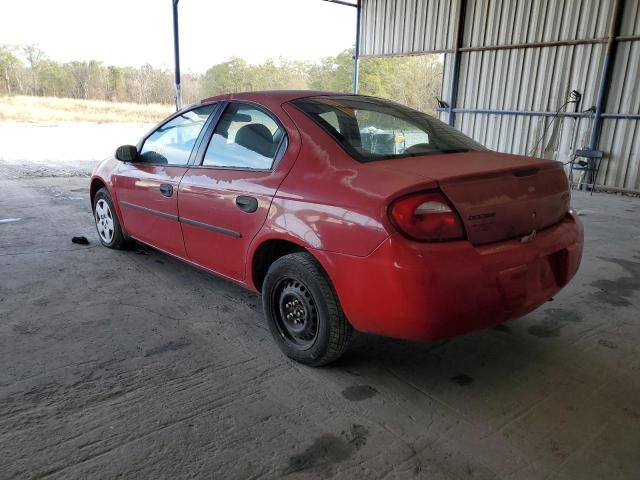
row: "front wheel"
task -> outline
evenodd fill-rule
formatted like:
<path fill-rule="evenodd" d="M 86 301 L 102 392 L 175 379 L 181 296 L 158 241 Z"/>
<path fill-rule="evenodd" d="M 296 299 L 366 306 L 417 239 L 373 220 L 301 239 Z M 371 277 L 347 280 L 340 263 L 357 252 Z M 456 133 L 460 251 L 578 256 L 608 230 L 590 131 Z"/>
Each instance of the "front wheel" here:
<path fill-rule="evenodd" d="M 272 334 L 278 345 L 287 356 L 301 363 L 313 366 L 322 366 L 338 359 L 347 348 L 353 329 L 347 320 L 341 308 L 336 294 L 328 278 L 316 260 L 305 251 L 284 256 L 274 262 L 270 267 L 263 283 L 262 295 L 264 311 Z"/>
<path fill-rule="evenodd" d="M 128 243 L 123 234 L 119 219 L 116 214 L 111 197 L 107 189 L 103 187 L 95 194 L 93 208 L 94 214 L 94 218 L 99 238 L 102 244 L 108 248 L 123 249 L 127 247 Z"/>

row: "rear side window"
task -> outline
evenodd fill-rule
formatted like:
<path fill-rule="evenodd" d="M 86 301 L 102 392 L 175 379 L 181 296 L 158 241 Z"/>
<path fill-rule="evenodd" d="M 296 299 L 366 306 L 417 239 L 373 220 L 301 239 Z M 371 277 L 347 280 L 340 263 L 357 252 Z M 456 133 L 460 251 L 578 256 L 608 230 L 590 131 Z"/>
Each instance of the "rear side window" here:
<path fill-rule="evenodd" d="M 284 131 L 271 116 L 262 110 L 251 105 L 236 103 L 230 103 L 218 123 L 208 146 L 202 164 L 206 166 L 229 168 L 241 168 L 267 170 L 271 169 L 279 147 L 284 137 Z"/>
<path fill-rule="evenodd" d="M 292 102 L 337 140 L 349 154 L 357 160 L 363 162 L 432 154 L 453 153 L 487 149 L 457 130 L 430 116 L 396 103 L 371 97 L 349 96 L 324 96 L 300 99 Z"/>
<path fill-rule="evenodd" d="M 153 164 L 168 165 L 186 165 L 196 141 L 207 119 L 215 107 L 215 104 L 209 104 L 183 113 L 161 126 L 146 139 L 140 152 L 144 162 Z"/>

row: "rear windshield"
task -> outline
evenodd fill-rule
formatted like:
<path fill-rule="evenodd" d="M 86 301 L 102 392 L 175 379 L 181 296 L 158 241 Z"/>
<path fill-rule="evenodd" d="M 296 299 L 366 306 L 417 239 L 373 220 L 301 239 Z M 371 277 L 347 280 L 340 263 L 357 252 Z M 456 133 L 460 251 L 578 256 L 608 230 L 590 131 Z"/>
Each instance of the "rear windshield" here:
<path fill-rule="evenodd" d="M 365 162 L 413 156 L 486 150 L 483 146 L 455 129 L 428 115 L 393 102 L 371 97 L 359 96 L 324 96 L 299 99 L 292 102 L 308 115 L 338 141 L 346 151 L 358 161 Z"/>

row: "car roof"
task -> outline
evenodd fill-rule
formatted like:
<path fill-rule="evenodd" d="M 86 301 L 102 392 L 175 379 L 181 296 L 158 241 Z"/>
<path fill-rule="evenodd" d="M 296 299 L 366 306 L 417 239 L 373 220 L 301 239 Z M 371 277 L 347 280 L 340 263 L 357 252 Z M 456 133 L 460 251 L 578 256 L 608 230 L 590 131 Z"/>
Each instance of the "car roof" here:
<path fill-rule="evenodd" d="M 241 92 L 237 93 L 232 93 L 209 97 L 202 100 L 200 103 L 207 103 L 216 101 L 231 100 L 240 100 L 253 101 L 257 103 L 262 104 L 268 107 L 274 107 L 296 99 L 319 96 L 336 95 L 347 95 L 344 93 L 314 90 L 271 90 L 269 91 Z"/>

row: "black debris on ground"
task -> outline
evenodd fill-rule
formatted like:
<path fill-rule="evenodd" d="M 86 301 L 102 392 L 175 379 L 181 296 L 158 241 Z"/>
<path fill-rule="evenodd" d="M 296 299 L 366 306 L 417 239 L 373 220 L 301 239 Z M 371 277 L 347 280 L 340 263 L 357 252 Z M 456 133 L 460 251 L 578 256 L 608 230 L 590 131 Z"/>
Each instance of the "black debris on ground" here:
<path fill-rule="evenodd" d="M 473 383 L 474 379 L 471 377 L 463 373 L 451 377 L 451 380 L 461 386 L 469 385 L 469 384 Z"/>
<path fill-rule="evenodd" d="M 72 243 L 78 244 L 81 245 L 89 245 L 90 243 L 88 239 L 84 236 L 74 236 L 72 239 Z"/>

